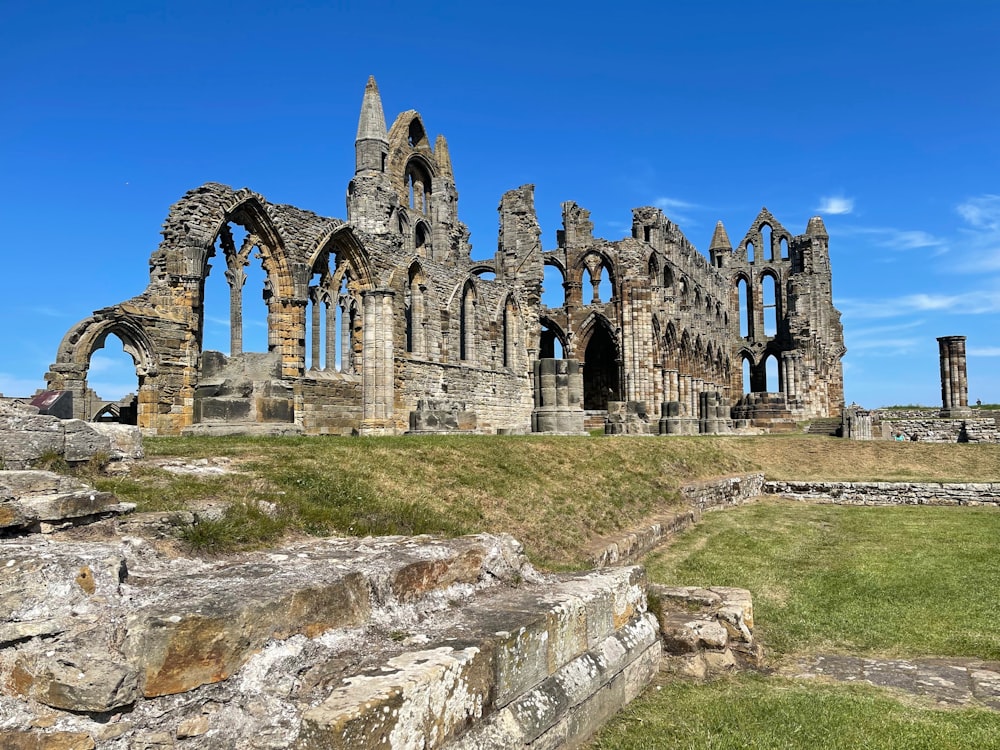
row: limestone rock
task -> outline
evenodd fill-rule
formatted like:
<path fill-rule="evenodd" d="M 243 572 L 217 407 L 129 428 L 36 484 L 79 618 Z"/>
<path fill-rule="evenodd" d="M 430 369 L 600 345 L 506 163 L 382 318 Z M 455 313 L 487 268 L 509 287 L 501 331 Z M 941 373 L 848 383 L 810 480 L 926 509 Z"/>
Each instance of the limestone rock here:
<path fill-rule="evenodd" d="M 93 422 L 88 425 L 97 433 L 107 438 L 109 442 L 110 458 L 114 460 L 136 460 L 144 458 L 144 451 L 141 432 L 137 426 L 115 423 Z"/>
<path fill-rule="evenodd" d="M 127 512 L 135 506 L 128 504 L 119 504 L 111 493 L 101 492 L 78 480 L 45 471 L 19 470 L 15 471 L 0 471 L 0 528 L 24 528 L 39 522 L 57 522 L 109 513 Z"/>

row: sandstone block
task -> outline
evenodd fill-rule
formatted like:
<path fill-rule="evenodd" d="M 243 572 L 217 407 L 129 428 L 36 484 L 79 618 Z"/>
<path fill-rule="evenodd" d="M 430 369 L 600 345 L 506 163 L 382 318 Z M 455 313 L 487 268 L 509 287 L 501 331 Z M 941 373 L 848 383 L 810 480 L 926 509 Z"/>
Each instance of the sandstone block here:
<path fill-rule="evenodd" d="M 18 661 L 14 667 L 13 686 L 21 693 L 51 707 L 77 712 L 108 712 L 134 703 L 139 697 L 137 670 L 126 664 L 122 663 L 99 644 L 91 644 L 78 640 L 61 643 L 59 649 L 42 652 Z"/>
<path fill-rule="evenodd" d="M 45 732 L 18 730 L 0 730 L 0 746 L 6 750 L 94 750 L 95 744 L 91 736 L 83 732 L 67 732 L 63 731 Z"/>
<path fill-rule="evenodd" d="M 432 650 L 408 653 L 389 660 L 383 668 L 350 678 L 319 706 L 304 712 L 297 750 L 334 750 L 363 747 L 419 747 L 431 750 L 442 746 L 472 721 L 481 717 L 490 695 L 490 671 L 488 662 L 475 647 L 459 649 L 443 647 Z"/>

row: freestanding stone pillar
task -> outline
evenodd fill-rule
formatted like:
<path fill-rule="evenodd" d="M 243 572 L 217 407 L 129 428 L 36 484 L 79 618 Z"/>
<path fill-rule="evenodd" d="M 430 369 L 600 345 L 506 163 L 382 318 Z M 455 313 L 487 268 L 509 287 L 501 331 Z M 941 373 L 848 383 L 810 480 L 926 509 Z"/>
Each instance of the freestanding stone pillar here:
<path fill-rule="evenodd" d="M 965 336 L 938 337 L 939 346 L 942 398 L 941 417 L 960 417 L 972 415 L 968 403 L 968 390 Z"/>
<path fill-rule="evenodd" d="M 534 384 L 534 408 L 532 412 L 532 432 L 541 433 L 572 434 L 587 434 L 584 425 L 585 414 L 583 408 L 583 378 L 579 361 L 571 359 L 544 358 L 535 361 L 533 366 Z"/>

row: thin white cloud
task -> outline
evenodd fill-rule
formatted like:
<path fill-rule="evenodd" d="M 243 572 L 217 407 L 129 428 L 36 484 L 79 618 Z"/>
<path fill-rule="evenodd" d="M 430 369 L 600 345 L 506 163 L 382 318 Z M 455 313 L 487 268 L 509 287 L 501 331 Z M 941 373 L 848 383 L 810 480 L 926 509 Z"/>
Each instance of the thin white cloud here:
<path fill-rule="evenodd" d="M 854 209 L 854 199 L 843 196 L 825 196 L 820 198 L 820 203 L 816 210 L 821 214 L 832 215 L 844 215 L 852 213 Z"/>
<path fill-rule="evenodd" d="M 693 213 L 702 208 L 700 205 L 679 199 L 665 196 L 657 197 L 653 202 L 652 205 L 662 210 L 666 216 L 676 223 L 693 224 L 697 223 L 693 217 Z"/>
<path fill-rule="evenodd" d="M 1000 357 L 1000 346 L 988 346 L 986 347 L 972 347 L 967 350 L 967 355 L 985 357 Z"/>
<path fill-rule="evenodd" d="M 958 213 L 974 228 L 995 231 L 1000 231 L 1000 195 L 986 194 L 969 199 L 957 207 Z"/>
<path fill-rule="evenodd" d="M 968 199 L 955 208 L 968 225 L 959 229 L 961 245 L 964 251 L 962 255 L 963 259 L 955 268 L 960 271 L 975 273 L 1000 270 L 1000 195 L 986 194 Z"/>
<path fill-rule="evenodd" d="M 845 318 L 856 319 L 873 319 L 903 317 L 916 313 L 929 312 L 974 315 L 1000 313 L 1000 291 L 974 290 L 961 294 L 950 295 L 922 293 L 883 299 L 876 302 L 851 299 L 837 299 L 837 305 Z"/>
<path fill-rule="evenodd" d="M 945 240 L 922 230 L 903 230 L 885 227 L 855 227 L 843 227 L 839 231 L 840 235 L 870 237 L 877 246 L 895 250 L 909 250 L 927 248 L 937 248 L 941 250 L 946 250 L 948 244 Z"/>

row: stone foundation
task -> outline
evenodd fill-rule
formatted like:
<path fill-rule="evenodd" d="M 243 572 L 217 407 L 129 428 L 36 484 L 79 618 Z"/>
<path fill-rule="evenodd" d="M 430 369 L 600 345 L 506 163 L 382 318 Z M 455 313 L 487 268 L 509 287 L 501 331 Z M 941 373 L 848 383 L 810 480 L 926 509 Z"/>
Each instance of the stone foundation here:
<path fill-rule="evenodd" d="M 765 493 L 803 501 L 852 505 L 926 505 L 949 506 L 1000 506 L 1000 483 L 898 483 L 884 482 L 870 483 L 769 481 L 764 484 Z"/>

